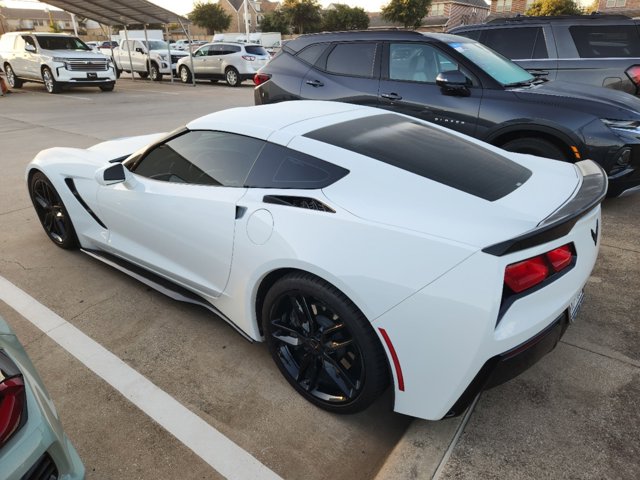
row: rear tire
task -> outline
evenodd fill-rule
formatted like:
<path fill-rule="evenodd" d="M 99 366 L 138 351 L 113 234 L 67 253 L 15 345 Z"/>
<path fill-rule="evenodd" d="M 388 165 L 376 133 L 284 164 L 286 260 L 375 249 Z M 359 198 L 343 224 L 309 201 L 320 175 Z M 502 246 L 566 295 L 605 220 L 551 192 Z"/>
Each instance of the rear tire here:
<path fill-rule="evenodd" d="M 58 94 L 61 90 L 60 84 L 56 81 L 50 69 L 45 66 L 42 70 L 42 78 L 46 89 L 48 93 L 53 94 Z"/>
<path fill-rule="evenodd" d="M 225 79 L 228 85 L 232 87 L 237 87 L 240 85 L 241 81 L 239 73 L 234 67 L 228 67 L 225 72 Z"/>
<path fill-rule="evenodd" d="M 38 217 L 43 228 L 51 241 L 59 247 L 65 249 L 74 249 L 79 245 L 75 230 L 68 213 L 58 193 L 47 177 L 43 173 L 39 171 L 33 174 L 29 182 L 29 193 Z"/>
<path fill-rule="evenodd" d="M 374 402 L 386 388 L 390 379 L 385 352 L 370 323 L 361 312 L 344 294 L 328 283 L 308 273 L 298 272 L 286 275 L 276 282 L 266 294 L 262 309 L 262 322 L 267 344 L 273 359 L 284 377 L 306 400 L 327 411 L 346 414 L 362 411 Z"/>
<path fill-rule="evenodd" d="M 526 137 L 524 138 L 519 138 L 505 143 L 500 147 L 506 150 L 519 153 L 530 154 L 542 157 L 558 160 L 570 160 L 560 148 L 548 140 L 532 137 Z"/>
<path fill-rule="evenodd" d="M 192 75 L 187 66 L 182 65 L 180 68 L 179 76 L 182 83 L 191 83 L 192 81 Z"/>
<path fill-rule="evenodd" d="M 4 65 L 4 68 L 8 83 L 11 88 L 21 88 L 24 82 L 16 76 L 11 66 L 8 63 Z"/>
<path fill-rule="evenodd" d="M 138 75 L 143 79 L 147 79 L 149 76 L 149 72 L 138 72 Z"/>

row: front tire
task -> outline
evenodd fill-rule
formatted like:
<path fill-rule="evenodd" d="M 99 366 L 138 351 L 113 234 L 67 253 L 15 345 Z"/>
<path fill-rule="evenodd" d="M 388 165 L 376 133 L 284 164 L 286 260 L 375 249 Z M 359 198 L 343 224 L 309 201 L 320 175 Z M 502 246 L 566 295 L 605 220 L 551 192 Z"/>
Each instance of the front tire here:
<path fill-rule="evenodd" d="M 47 66 L 42 69 L 42 78 L 46 89 L 48 93 L 53 94 L 58 94 L 61 90 L 60 84 L 56 81 L 51 71 Z"/>
<path fill-rule="evenodd" d="M 376 400 L 388 385 L 389 375 L 385 353 L 371 325 L 362 313 L 344 294 L 328 283 L 310 274 L 300 272 L 286 275 L 274 284 L 265 296 L 262 311 L 262 321 L 267 344 L 272 357 L 284 377 L 306 400 L 325 410 L 337 413 L 355 413 L 363 410 Z"/>
<path fill-rule="evenodd" d="M 239 72 L 233 67 L 228 67 L 225 72 L 225 79 L 228 85 L 232 87 L 237 87 L 239 86 L 241 82 Z"/>
<path fill-rule="evenodd" d="M 183 65 L 183 66 L 180 67 L 180 78 L 182 83 L 191 83 L 192 81 L 192 77 L 191 73 L 187 67 Z"/>
<path fill-rule="evenodd" d="M 546 158 L 549 158 L 559 160 L 569 160 L 565 154 L 560 148 L 550 141 L 544 139 L 532 137 L 527 137 L 525 138 L 520 138 L 507 142 L 500 147 L 505 150 L 520 153 L 530 154 Z"/>
<path fill-rule="evenodd" d="M 115 83 L 110 83 L 110 84 L 106 84 L 102 85 L 99 86 L 100 90 L 104 92 L 110 92 L 114 90 Z"/>
<path fill-rule="evenodd" d="M 11 88 L 21 88 L 24 82 L 15 75 L 15 73 L 12 68 L 9 64 L 5 64 L 4 68 L 8 83 Z"/>
<path fill-rule="evenodd" d="M 147 79 L 149 76 L 149 72 L 138 72 L 138 75 L 143 79 Z"/>
<path fill-rule="evenodd" d="M 151 63 L 151 67 L 150 70 L 149 75 L 152 81 L 161 81 L 163 76 L 160 72 L 159 69 L 158 65 L 155 63 Z"/>
<path fill-rule="evenodd" d="M 70 249 L 77 248 L 78 244 L 76 233 L 68 213 L 60 197 L 54 187 L 49 180 L 43 173 L 39 171 L 33 174 L 29 183 L 29 193 L 38 217 L 43 228 L 48 236 L 54 244 L 63 249 Z"/>

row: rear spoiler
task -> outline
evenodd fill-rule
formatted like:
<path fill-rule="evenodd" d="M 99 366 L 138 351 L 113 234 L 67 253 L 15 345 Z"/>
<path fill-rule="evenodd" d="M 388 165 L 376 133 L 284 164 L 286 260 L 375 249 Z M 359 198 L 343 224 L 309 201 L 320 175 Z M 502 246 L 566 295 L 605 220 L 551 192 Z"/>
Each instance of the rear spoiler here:
<path fill-rule="evenodd" d="M 481 251 L 496 256 L 501 256 L 536 246 L 556 239 L 568 234 L 580 218 L 588 213 L 602 202 L 607 193 L 608 181 L 605 171 L 596 163 L 591 160 L 576 162 L 575 166 L 578 172 L 583 178 L 580 186 L 573 197 L 548 217 L 543 220 L 532 230 L 512 239 L 486 247 Z"/>

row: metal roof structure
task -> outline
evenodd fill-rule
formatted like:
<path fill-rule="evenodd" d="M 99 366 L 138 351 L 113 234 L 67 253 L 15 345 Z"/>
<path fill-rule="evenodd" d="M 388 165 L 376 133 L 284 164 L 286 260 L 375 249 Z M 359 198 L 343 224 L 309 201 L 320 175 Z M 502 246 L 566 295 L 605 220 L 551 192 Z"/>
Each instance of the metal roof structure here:
<path fill-rule="evenodd" d="M 108 26 L 140 24 L 144 25 L 178 23 L 185 24 L 190 23 L 188 19 L 146 0 L 46 0 L 46 3 L 82 17 L 87 18 Z"/>

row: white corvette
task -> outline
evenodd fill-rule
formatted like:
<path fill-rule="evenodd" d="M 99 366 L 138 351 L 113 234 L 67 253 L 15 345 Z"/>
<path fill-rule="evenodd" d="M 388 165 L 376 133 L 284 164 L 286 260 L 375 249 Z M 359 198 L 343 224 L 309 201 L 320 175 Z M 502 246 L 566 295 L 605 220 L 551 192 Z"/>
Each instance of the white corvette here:
<path fill-rule="evenodd" d="M 383 110 L 338 103 L 306 101 L 233 109 L 205 116 L 172 133 L 114 140 L 87 149 L 55 148 L 41 152 L 27 167 L 27 181 L 34 207 L 49 238 L 63 249 L 76 247 L 175 298 L 209 307 L 251 341 L 265 341 L 282 374 L 306 399 L 327 410 L 346 413 L 364 410 L 391 382 L 396 412 L 436 420 L 463 411 L 479 390 L 517 375 L 553 348 L 574 316 L 598 254 L 600 206 L 608 185 L 601 167 L 589 160 L 573 164 L 506 152 L 446 129 Z"/>

